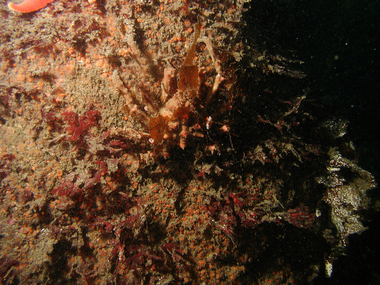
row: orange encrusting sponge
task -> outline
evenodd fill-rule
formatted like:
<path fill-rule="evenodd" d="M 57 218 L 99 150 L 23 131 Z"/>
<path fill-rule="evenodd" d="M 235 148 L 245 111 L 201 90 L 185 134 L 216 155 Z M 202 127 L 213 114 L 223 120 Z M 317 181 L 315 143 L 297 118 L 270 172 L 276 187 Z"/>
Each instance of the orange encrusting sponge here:
<path fill-rule="evenodd" d="M 23 13 L 28 13 L 33 12 L 45 7 L 47 4 L 52 2 L 55 0 L 24 0 L 23 2 L 16 4 L 12 3 L 8 3 L 8 5 L 9 9 Z"/>

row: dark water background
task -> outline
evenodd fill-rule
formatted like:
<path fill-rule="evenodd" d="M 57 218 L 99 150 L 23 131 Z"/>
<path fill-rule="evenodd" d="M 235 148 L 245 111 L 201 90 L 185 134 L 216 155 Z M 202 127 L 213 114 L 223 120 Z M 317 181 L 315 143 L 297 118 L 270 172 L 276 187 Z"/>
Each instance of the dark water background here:
<path fill-rule="evenodd" d="M 310 1 L 295 0 L 287 1 L 253 0 L 249 17 L 249 28 L 256 43 L 271 54 L 279 54 L 289 58 L 296 58 L 305 62 L 302 68 L 307 75 L 307 84 L 310 89 L 308 99 L 319 101 L 337 115 L 347 118 L 350 122 L 347 136 L 353 141 L 358 153 L 358 162 L 361 167 L 369 171 L 380 181 L 380 19 L 380 1 L 362 0 L 334 0 Z M 332 278 L 315 280 L 315 284 L 380 284 L 380 214 L 371 212 L 367 224 L 371 228 L 361 234 L 350 237 L 347 254 L 334 263 L 334 272 Z M 379 189 L 374 189 L 369 194 L 374 197 L 379 197 Z"/>

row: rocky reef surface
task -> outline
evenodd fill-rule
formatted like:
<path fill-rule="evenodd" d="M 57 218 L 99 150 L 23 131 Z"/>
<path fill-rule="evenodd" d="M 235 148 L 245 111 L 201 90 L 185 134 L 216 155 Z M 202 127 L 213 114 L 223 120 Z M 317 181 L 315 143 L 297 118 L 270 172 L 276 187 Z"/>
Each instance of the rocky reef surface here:
<path fill-rule="evenodd" d="M 353 146 L 346 135 L 347 121 L 331 113 L 309 98 L 301 60 L 270 53 L 255 44 L 255 35 L 247 36 L 246 18 L 255 5 L 239 1 L 78 1 L 58 0 L 34 13 L 21 15 L 7 10 L 4 2 L 1 9 L 0 76 L 0 278 L 4 284 L 303 284 L 319 276 L 332 274 L 334 261 L 344 253 L 348 236 L 365 231 L 362 221 L 365 211 L 376 206 L 365 193 L 376 186 L 372 175 L 358 166 Z"/>

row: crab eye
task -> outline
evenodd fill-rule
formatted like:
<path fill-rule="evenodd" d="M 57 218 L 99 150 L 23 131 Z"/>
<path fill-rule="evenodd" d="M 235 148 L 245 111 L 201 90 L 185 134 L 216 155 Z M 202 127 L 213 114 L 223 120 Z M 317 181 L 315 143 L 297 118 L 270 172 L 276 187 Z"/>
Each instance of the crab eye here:
<path fill-rule="evenodd" d="M 206 129 L 208 130 L 210 128 L 212 120 L 212 117 L 210 116 L 209 115 L 206 119 Z"/>

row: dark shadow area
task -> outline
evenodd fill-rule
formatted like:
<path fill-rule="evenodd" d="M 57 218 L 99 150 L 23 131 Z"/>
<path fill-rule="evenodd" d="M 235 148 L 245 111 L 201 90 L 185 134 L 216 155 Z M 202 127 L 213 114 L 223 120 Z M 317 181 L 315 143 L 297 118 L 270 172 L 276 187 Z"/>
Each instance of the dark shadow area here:
<path fill-rule="evenodd" d="M 378 135 L 380 128 L 380 82 L 378 78 L 380 71 L 380 27 L 378 23 L 380 8 L 380 2 L 366 0 L 310 1 L 254 1 L 247 16 L 248 20 L 247 33 L 248 42 L 257 49 L 266 50 L 271 54 L 277 54 L 290 58 L 304 61 L 303 70 L 307 75 L 306 80 L 310 89 L 308 100 L 325 106 L 333 115 L 346 117 L 350 122 L 347 135 L 354 143 L 358 154 L 356 160 L 361 167 L 371 172 L 379 181 L 380 173 L 380 142 Z M 347 255 L 340 258 L 334 265 L 334 273 L 331 279 L 322 278 L 314 281 L 317 284 L 379 284 L 380 252 L 376 239 L 379 235 L 379 214 L 369 217 L 369 229 L 360 235 L 354 235 L 350 239 Z M 375 199 L 379 197 L 378 190 L 374 190 L 371 194 Z"/>
<path fill-rule="evenodd" d="M 363 167 L 379 178 L 380 156 L 377 151 L 380 143 L 377 136 L 379 130 L 380 114 L 378 110 L 380 103 L 379 91 L 380 85 L 378 78 L 380 71 L 380 37 L 380 28 L 377 22 L 380 10 L 380 3 L 371 1 L 304 1 L 297 0 L 293 1 L 253 1 L 248 19 L 249 23 L 248 27 L 254 46 L 267 52 L 304 61 L 304 70 L 307 74 L 310 90 L 309 99 L 319 101 L 326 105 L 330 105 L 334 107 L 336 113 L 342 114 L 350 121 L 349 134 L 354 141 L 361 155 L 359 163 Z"/>

